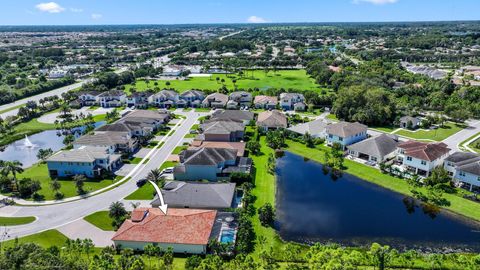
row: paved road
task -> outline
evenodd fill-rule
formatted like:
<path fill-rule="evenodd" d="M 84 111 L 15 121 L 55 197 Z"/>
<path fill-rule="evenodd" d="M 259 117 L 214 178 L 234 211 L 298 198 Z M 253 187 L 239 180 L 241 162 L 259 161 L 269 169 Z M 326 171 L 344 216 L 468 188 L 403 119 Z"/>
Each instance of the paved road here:
<path fill-rule="evenodd" d="M 21 105 L 25 104 L 29 101 L 34 101 L 38 102 L 40 99 L 56 95 L 60 96 L 61 94 L 75 89 L 80 87 L 85 84 L 91 82 L 95 80 L 94 78 L 87 78 L 89 79 L 84 79 L 76 83 L 46 92 L 34 96 L 28 97 L 8 104 L 0 105 L 0 111 L 2 111 Z M 0 114 L 2 118 L 18 114 L 18 109 L 16 109 Z M 121 73 L 129 69 L 127 68 L 121 68 L 117 70 L 116 69 L 115 73 Z"/>
<path fill-rule="evenodd" d="M 459 144 L 465 140 L 476 134 L 480 132 L 480 120 L 473 120 L 471 121 L 467 121 L 468 127 L 445 139 L 443 142 L 448 145 L 451 150 L 452 148 L 452 151 L 463 151 L 459 149 Z"/>
<path fill-rule="evenodd" d="M 178 126 L 176 131 L 171 136 L 167 136 L 165 143 L 152 154 L 148 163 L 143 165 L 141 169 L 136 172 L 129 181 L 111 190 L 101 194 L 77 201 L 54 205 L 40 206 L 29 206 L 25 207 L 17 206 L 11 206 L 0 208 L 0 215 L 11 216 L 36 216 L 37 220 L 31 224 L 9 227 L 8 232 L 10 238 L 25 236 L 47 230 L 62 227 L 68 224 L 76 221 L 91 213 L 107 209 L 112 202 L 119 201 L 133 192 L 136 188 L 136 180 L 146 177 L 150 170 L 157 168 L 166 160 L 176 146 L 180 144 L 184 137 L 202 114 L 192 111 L 183 113 L 187 118 Z"/>

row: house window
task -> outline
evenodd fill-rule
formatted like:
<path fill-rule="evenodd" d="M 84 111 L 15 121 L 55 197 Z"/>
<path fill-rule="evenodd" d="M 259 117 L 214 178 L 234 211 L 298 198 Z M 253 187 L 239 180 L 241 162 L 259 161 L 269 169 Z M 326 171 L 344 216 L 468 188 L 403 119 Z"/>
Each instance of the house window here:
<path fill-rule="evenodd" d="M 460 176 L 464 177 L 465 176 L 465 172 L 461 171 L 459 173 Z"/>
<path fill-rule="evenodd" d="M 371 160 L 376 162 L 377 161 L 377 157 L 373 157 L 372 155 Z"/>
<path fill-rule="evenodd" d="M 422 160 L 421 163 L 422 165 L 426 165 L 427 163 L 427 162 Z"/>
<path fill-rule="evenodd" d="M 341 137 L 339 137 L 339 141 L 343 141 L 343 138 Z"/>
<path fill-rule="evenodd" d="M 407 160 L 410 161 L 412 161 L 412 157 L 408 156 L 407 155 Z"/>
<path fill-rule="evenodd" d="M 329 135 L 330 140 L 332 137 L 333 139 L 333 135 Z"/>

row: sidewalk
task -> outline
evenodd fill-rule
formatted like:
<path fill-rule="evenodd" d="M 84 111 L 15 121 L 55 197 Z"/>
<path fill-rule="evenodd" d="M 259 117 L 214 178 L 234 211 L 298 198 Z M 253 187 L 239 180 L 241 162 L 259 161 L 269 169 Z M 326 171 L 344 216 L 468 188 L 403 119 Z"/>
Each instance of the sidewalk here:
<path fill-rule="evenodd" d="M 81 196 L 70 197 L 62 200 L 50 200 L 38 202 L 25 200 L 21 199 L 8 197 L 9 196 L 0 195 L 0 200 L 6 198 L 12 199 L 18 204 L 24 206 L 38 206 L 59 204 L 83 199 L 102 193 L 122 184 L 129 180 L 133 178 L 134 175 L 138 172 L 140 168 L 145 166 L 144 161 L 152 156 L 154 152 L 160 148 L 160 146 L 171 136 L 166 136 L 160 141 L 159 141 L 157 145 L 149 151 L 138 165 L 134 168 L 126 175 L 122 179 L 111 185 L 95 191 Z M 169 131 L 168 135 L 171 133 L 175 132 L 175 130 L 180 124 L 184 122 L 184 119 L 182 119 Z"/>

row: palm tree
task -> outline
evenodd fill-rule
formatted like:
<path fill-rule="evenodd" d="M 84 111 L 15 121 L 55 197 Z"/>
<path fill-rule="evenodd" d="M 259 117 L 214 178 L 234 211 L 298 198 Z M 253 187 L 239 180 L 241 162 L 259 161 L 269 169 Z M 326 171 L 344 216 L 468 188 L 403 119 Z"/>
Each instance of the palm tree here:
<path fill-rule="evenodd" d="M 6 176 L 12 174 L 13 178 L 12 181 L 16 190 L 17 186 L 18 188 L 17 181 L 17 177 L 16 179 L 17 173 L 21 173 L 24 171 L 22 167 L 23 165 L 22 163 L 16 160 L 14 161 L 3 161 L 1 165 L 2 169 L 1 170 L 3 175 Z"/>
<path fill-rule="evenodd" d="M 70 107 L 65 103 L 61 106 L 60 111 L 65 119 L 67 116 L 71 111 Z"/>
<path fill-rule="evenodd" d="M 75 175 L 74 177 L 73 175 L 73 180 L 77 189 L 77 193 L 79 194 L 83 194 L 84 192 L 83 188 L 84 184 L 85 180 L 86 182 L 86 177 L 83 175 Z"/>
<path fill-rule="evenodd" d="M 160 180 L 163 180 L 162 174 L 160 170 L 158 169 L 153 169 L 148 173 L 147 178 L 148 180 L 157 183 L 162 181 Z"/>

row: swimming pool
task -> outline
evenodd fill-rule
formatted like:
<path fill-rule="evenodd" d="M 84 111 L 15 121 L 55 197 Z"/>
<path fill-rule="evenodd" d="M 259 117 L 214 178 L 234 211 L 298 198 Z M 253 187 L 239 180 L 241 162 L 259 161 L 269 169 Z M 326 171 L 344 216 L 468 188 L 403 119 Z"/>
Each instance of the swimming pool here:
<path fill-rule="evenodd" d="M 225 243 L 232 243 L 235 241 L 236 231 L 237 230 L 231 229 L 223 229 L 221 232 L 220 238 L 220 242 Z"/>

